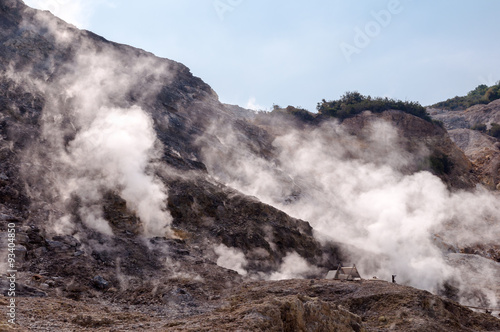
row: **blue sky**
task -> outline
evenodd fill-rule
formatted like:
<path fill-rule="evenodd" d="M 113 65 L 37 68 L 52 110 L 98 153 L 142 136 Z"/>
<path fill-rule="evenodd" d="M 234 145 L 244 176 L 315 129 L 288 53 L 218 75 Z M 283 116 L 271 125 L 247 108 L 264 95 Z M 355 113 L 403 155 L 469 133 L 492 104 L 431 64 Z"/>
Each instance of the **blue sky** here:
<path fill-rule="evenodd" d="M 458 95 L 463 95 L 481 83 L 491 85 L 500 80 L 500 67 L 496 63 L 500 57 L 500 45 L 497 38 L 500 27 L 500 0 L 467 1 L 393 0 L 315 0 L 311 1 L 259 0 L 99 0 L 25 0 L 27 5 L 49 10 L 69 22 L 103 36 L 107 39 L 145 49 L 159 56 L 179 61 L 189 67 L 193 73 L 212 86 L 223 102 L 249 107 L 270 109 L 273 104 L 301 106 L 312 111 L 321 99 L 337 99 L 346 91 L 356 90 L 364 94 L 416 101 L 427 105 Z"/>

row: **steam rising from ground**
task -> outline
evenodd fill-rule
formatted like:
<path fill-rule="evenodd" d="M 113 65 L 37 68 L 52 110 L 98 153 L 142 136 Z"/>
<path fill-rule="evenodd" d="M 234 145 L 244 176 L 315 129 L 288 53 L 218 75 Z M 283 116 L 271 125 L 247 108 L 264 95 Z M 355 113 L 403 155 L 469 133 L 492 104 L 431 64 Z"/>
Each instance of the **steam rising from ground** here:
<path fill-rule="evenodd" d="M 324 241 L 331 240 L 345 244 L 353 264 L 357 264 L 364 277 L 376 276 L 390 281 L 391 274 L 396 274 L 399 282 L 435 292 L 441 290 L 445 282 L 453 280 L 464 296 L 469 281 L 458 266 L 448 261 L 434 234 L 440 234 L 440 240 L 454 247 L 499 240 L 500 236 L 500 199 L 489 192 L 479 189 L 472 193 L 464 192 L 450 192 L 438 177 L 424 171 L 408 175 L 400 171 L 416 160 L 401 148 L 396 129 L 386 122 L 376 122 L 370 129 L 368 137 L 362 141 L 344 132 L 341 126 L 331 122 L 319 128 L 292 131 L 277 138 L 274 143 L 278 156 L 277 160 L 270 161 L 250 151 L 232 130 L 222 131 L 220 126 L 211 133 L 221 144 L 215 144 L 205 150 L 205 160 L 211 172 L 222 181 L 246 194 L 253 195 L 293 216 L 310 222 L 317 238 Z M 496 286 L 495 275 L 487 272 L 481 275 L 485 282 L 479 288 L 485 286 L 489 282 Z M 490 293 L 489 300 L 494 304 L 496 300 Z"/>
<path fill-rule="evenodd" d="M 308 275 L 313 275 L 319 272 L 319 269 L 309 264 L 305 259 L 295 252 L 291 252 L 285 256 L 278 270 L 270 274 L 266 274 L 262 272 L 249 276 L 252 278 L 278 280 L 297 278 L 302 278 Z M 244 276 L 248 275 L 248 271 L 245 268 L 248 264 L 245 254 L 240 250 L 236 248 L 230 248 L 222 244 L 217 245 L 213 248 L 217 256 L 217 265 L 237 272 L 239 274 Z"/>
<path fill-rule="evenodd" d="M 90 226 L 109 234 L 111 230 L 103 218 L 101 212 L 98 207 L 103 198 L 100 191 L 104 188 L 118 191 L 120 196 L 127 202 L 128 208 L 136 213 L 143 222 L 145 233 L 149 235 L 163 235 L 169 222 L 168 214 L 161 207 L 165 205 L 167 195 L 162 183 L 154 178 L 146 172 L 149 163 L 154 155 L 154 147 L 156 136 L 152 126 L 152 121 L 143 110 L 136 106 L 127 110 L 123 109 L 101 109 L 89 126 L 78 133 L 74 140 L 70 142 L 67 151 L 61 155 L 61 159 L 71 170 L 71 174 L 62 185 L 63 198 L 69 199 L 73 193 L 78 193 L 84 206 L 79 211 L 85 223 Z"/>
<path fill-rule="evenodd" d="M 318 272 L 318 269 L 316 267 L 312 266 L 303 258 L 295 252 L 292 252 L 285 256 L 279 270 L 271 274 L 269 277 L 270 280 L 281 280 L 286 279 L 301 278 L 307 275 L 310 275 Z"/>
<path fill-rule="evenodd" d="M 215 252 L 218 256 L 217 265 L 238 272 L 238 274 L 243 275 L 247 275 L 247 271 L 245 269 L 246 264 L 247 266 L 247 261 L 243 252 L 235 248 L 230 248 L 224 245 L 225 244 L 221 244 L 213 248 Z"/>
<path fill-rule="evenodd" d="M 34 85 L 47 96 L 42 115 L 42 145 L 32 148 L 33 153 L 26 156 L 30 163 L 40 166 L 27 169 L 24 173 L 31 173 L 34 185 L 43 178 L 50 182 L 52 200 L 58 202 L 60 210 L 68 210 L 66 215 L 54 217 L 54 230 L 59 233 L 73 232 L 75 227 L 74 213 L 88 226 L 105 234 L 111 234 L 111 229 L 103 216 L 103 197 L 108 193 L 117 194 L 126 201 L 128 209 L 136 214 L 142 222 L 144 233 L 149 236 L 164 236 L 172 219 L 166 208 L 167 190 L 155 175 L 156 162 L 161 154 L 161 145 L 157 139 L 151 117 L 138 104 L 154 95 L 162 84 L 142 86 L 147 82 L 167 82 L 171 75 L 160 60 L 141 52 L 111 44 L 101 44 L 98 48 L 89 41 L 81 39 L 74 56 L 74 61 L 60 68 L 54 68 L 49 81 L 38 80 Z M 77 43 L 79 31 L 58 30 L 55 18 L 46 13 L 37 13 L 36 24 L 25 23 L 27 29 L 48 29 L 63 49 L 72 43 Z M 77 212 L 67 208 L 77 200 Z M 11 73 L 18 81 L 23 79 L 19 73 Z"/>

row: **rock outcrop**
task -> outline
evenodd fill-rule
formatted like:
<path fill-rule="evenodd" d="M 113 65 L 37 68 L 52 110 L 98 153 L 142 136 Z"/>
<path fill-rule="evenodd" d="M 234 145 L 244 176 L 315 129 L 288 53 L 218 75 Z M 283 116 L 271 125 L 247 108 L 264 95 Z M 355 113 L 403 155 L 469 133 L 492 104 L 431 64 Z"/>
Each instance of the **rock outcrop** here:
<path fill-rule="evenodd" d="M 472 106 L 465 110 L 461 111 L 452 111 L 441 109 L 428 108 L 428 112 L 432 117 L 432 118 L 443 122 L 444 125 L 447 130 L 470 128 L 475 125 L 482 124 L 490 125 L 493 123 L 500 123 L 500 100 L 496 100 L 486 105 L 481 104 Z"/>
<path fill-rule="evenodd" d="M 500 190 L 500 143 L 497 139 L 475 130 L 470 129 L 475 126 L 484 125 L 489 129 L 492 123 L 500 123 L 500 100 L 496 100 L 486 105 L 475 105 L 463 111 L 454 111 L 435 109 L 428 109 L 429 113 L 434 119 L 442 122 L 448 131 L 451 138 L 466 155 L 474 165 L 474 169 L 480 183 L 493 190 Z"/>
<path fill-rule="evenodd" d="M 496 139 L 483 133 L 474 130 L 466 129 L 453 129 L 449 131 L 450 137 L 472 162 L 475 169 L 475 173 L 479 175 L 481 183 L 487 187 L 494 190 L 500 190 L 500 142 Z"/>

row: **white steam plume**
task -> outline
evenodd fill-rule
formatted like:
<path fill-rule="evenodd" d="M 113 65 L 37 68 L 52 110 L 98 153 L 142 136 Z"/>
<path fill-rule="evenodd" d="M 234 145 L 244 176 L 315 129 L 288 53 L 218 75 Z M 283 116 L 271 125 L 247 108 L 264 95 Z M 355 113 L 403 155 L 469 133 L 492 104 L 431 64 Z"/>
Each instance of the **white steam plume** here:
<path fill-rule="evenodd" d="M 46 100 L 41 119 L 43 144 L 32 149 L 35 153 L 25 157 L 35 164 L 42 165 L 37 175 L 30 168 L 24 173 L 33 173 L 35 187 L 39 181 L 36 177 L 44 176 L 53 188 L 52 198 L 59 201 L 58 209 L 63 210 L 69 199 L 78 198 L 78 209 L 62 216 L 55 216 L 54 231 L 65 233 L 76 229 L 70 214 L 76 212 L 85 225 L 105 234 L 111 234 L 110 225 L 103 219 L 103 203 L 105 194 L 111 192 L 118 194 L 125 200 L 129 210 L 137 215 L 142 223 L 144 234 L 148 236 L 164 236 L 173 218 L 166 209 L 167 190 L 161 181 L 155 177 L 156 160 L 161 156 L 161 144 L 156 137 L 152 117 L 136 104 L 155 96 L 161 87 L 172 79 L 173 75 L 167 68 L 165 62 L 150 55 L 127 47 L 99 41 L 99 46 L 92 39 L 81 39 L 73 59 L 62 66 L 51 68 L 54 72 L 49 81 L 37 80 L 35 86 L 44 93 Z M 37 33 L 46 28 L 63 50 L 81 33 L 76 30 L 69 30 L 54 17 L 47 14 L 39 14 L 35 26 L 27 21 L 24 27 Z M 24 81 L 33 81 L 29 75 Z"/>
<path fill-rule="evenodd" d="M 318 268 L 310 265 L 305 259 L 295 252 L 292 252 L 283 258 L 283 262 L 280 266 L 279 270 L 271 274 L 269 277 L 270 280 L 299 279 L 305 276 L 320 272 Z"/>
<path fill-rule="evenodd" d="M 243 252 L 236 248 L 230 248 L 222 244 L 217 245 L 219 246 L 214 247 L 214 251 L 218 256 L 217 265 L 234 271 L 241 275 L 247 275 L 247 270 L 246 272 L 245 267 L 248 263 Z"/>
<path fill-rule="evenodd" d="M 351 260 L 356 263 L 365 277 L 378 276 L 390 281 L 390 274 L 396 274 L 399 282 L 435 292 L 439 290 L 446 281 L 453 277 L 464 285 L 469 281 L 456 278 L 462 271 L 446 260 L 446 256 L 436 243 L 434 234 L 439 234 L 445 241 L 455 247 L 471 244 L 497 241 L 500 236 L 500 201 L 498 196 L 481 189 L 471 192 L 450 192 L 440 179 L 428 172 L 419 172 L 409 175 L 404 172 L 413 162 L 412 156 L 401 148 L 396 129 L 386 122 L 376 122 L 365 135 L 365 139 L 361 140 L 344 132 L 341 126 L 331 123 L 318 128 L 290 132 L 275 139 L 274 145 L 279 154 L 277 161 L 272 162 L 251 152 L 230 128 L 225 133 L 220 126 L 212 134 L 221 142 L 221 146 L 211 145 L 205 151 L 205 161 L 211 173 L 227 184 L 247 194 L 255 196 L 293 216 L 310 222 L 317 238 L 346 244 L 351 252 Z M 487 274 L 480 276 L 494 285 L 496 276 Z"/>
<path fill-rule="evenodd" d="M 63 199 L 69 199 L 72 194 L 77 193 L 84 202 L 87 209 L 79 211 L 88 225 L 99 225 L 100 230 L 109 233 L 111 229 L 105 229 L 105 223 L 99 210 L 89 210 L 88 206 L 96 206 L 103 199 L 99 189 L 103 188 L 117 190 L 119 194 L 127 203 L 127 208 L 136 213 L 143 223 L 145 234 L 150 235 L 164 235 L 167 226 L 170 222 L 170 217 L 164 209 L 167 196 L 165 189 L 162 184 L 146 171 L 150 162 L 155 156 L 154 146 L 156 138 L 150 117 L 139 107 L 135 106 L 127 110 L 102 108 L 88 127 L 81 130 L 77 135 L 61 158 L 73 172 L 59 185 L 63 186 Z"/>

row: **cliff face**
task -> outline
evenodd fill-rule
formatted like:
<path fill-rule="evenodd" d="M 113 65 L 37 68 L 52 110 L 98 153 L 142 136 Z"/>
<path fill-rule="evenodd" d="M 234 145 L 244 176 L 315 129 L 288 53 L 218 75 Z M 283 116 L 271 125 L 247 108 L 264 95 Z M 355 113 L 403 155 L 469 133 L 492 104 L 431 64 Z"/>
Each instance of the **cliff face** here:
<path fill-rule="evenodd" d="M 455 129 L 448 131 L 451 138 L 473 163 L 475 169 L 475 173 L 479 175 L 481 183 L 487 187 L 493 189 L 500 190 L 500 142 L 496 139 L 483 133 L 473 130 L 462 128 L 464 129 Z"/>
<path fill-rule="evenodd" d="M 453 111 L 434 109 L 429 109 L 429 112 L 433 118 L 443 122 L 444 126 L 448 131 L 451 138 L 466 155 L 474 165 L 475 173 L 478 177 L 479 182 L 491 189 L 495 190 L 500 188 L 500 171 L 499 167 L 500 163 L 500 146 L 498 140 L 492 137 L 478 131 L 469 129 L 479 125 L 485 125 L 488 130 L 492 123 L 500 123 L 500 101 L 496 100 L 486 105 L 475 105 L 463 111 Z"/>
<path fill-rule="evenodd" d="M 113 328 L 173 330 L 185 328 L 212 330 L 216 321 L 225 320 L 229 329 L 246 328 L 251 320 L 255 329 L 315 330 L 330 329 L 362 331 L 377 324 L 377 309 L 366 319 L 363 307 L 332 298 L 326 281 L 313 292 L 300 281 L 267 286 L 266 282 L 252 284 L 247 292 L 243 281 L 294 278 L 321 278 L 350 252 L 329 237 L 319 235 L 318 216 L 307 221 L 288 207 L 321 189 L 320 173 L 306 176 L 290 173 L 295 161 L 287 158 L 287 139 L 300 137 L 334 139 L 347 163 L 375 166 L 383 170 L 388 154 L 399 177 L 427 170 L 437 174 L 452 188 L 470 188 L 475 184 L 468 162 L 440 127 L 401 112 L 389 111 L 379 115 L 363 114 L 340 124 L 328 122 L 310 127 L 287 119 L 253 115 L 238 107 L 221 104 L 215 92 L 184 65 L 129 46 L 113 43 L 88 31 L 81 31 L 46 12 L 34 10 L 17 0 L 0 0 L 0 226 L 2 245 L 7 237 L 7 223 L 15 223 L 19 296 L 33 299 L 20 304 L 18 322 L 23 328 L 43 326 L 48 329 L 98 328 L 109 331 Z M 273 196 L 262 196 L 254 189 L 258 178 L 262 188 L 274 187 Z M 391 138 L 373 136 L 372 123 L 379 124 Z M 337 283 L 339 295 L 360 285 Z M 461 319 L 452 321 L 465 331 L 469 327 Z M 381 328 L 388 328 L 392 318 L 380 321 Z M 495 323 L 482 324 L 473 327 L 482 330 Z M 360 174 L 363 182 L 377 181 Z M 316 201 L 317 205 L 331 203 L 325 199 Z M 409 292 L 396 287 L 390 292 Z M 265 296 L 258 288 L 276 295 Z M 44 309 L 33 313 L 34 304 Z M 448 323 L 438 319 L 435 327 Z M 2 255 L 2 272 L 7 268 Z M 440 298 L 426 294 L 434 302 Z M 285 136 L 293 131 L 297 136 Z"/>

